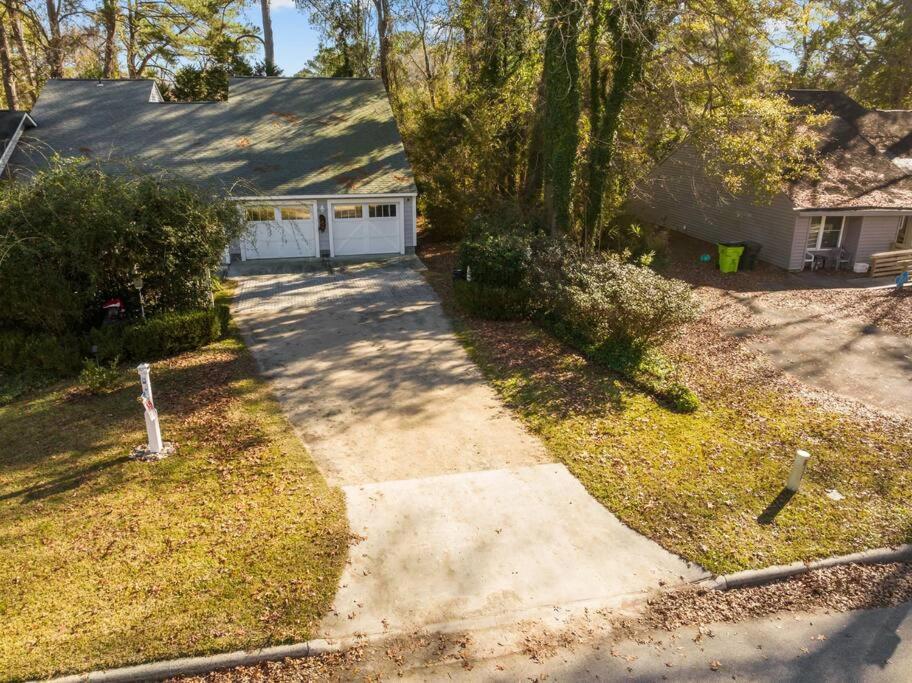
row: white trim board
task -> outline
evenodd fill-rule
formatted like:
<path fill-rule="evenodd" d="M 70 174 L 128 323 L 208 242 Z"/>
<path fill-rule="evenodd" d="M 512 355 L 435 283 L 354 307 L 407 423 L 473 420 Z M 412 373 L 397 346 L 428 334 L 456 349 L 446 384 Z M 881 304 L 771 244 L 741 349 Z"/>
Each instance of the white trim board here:
<path fill-rule="evenodd" d="M 26 122 L 30 122 L 33 128 L 38 126 L 28 113 L 23 112 L 23 116 L 16 130 L 10 138 L 3 153 L 0 157 L 0 173 L 2 173 L 9 161 L 23 133 Z"/>
<path fill-rule="evenodd" d="M 321 195 L 317 194 L 299 195 L 274 195 L 252 196 L 229 196 L 228 199 L 232 201 L 245 202 L 258 202 L 316 200 L 320 199 L 335 200 L 342 200 L 349 199 L 353 201 L 359 201 L 374 198 L 392 198 L 417 197 L 417 192 L 413 193 L 393 193 L 341 194 Z"/>
<path fill-rule="evenodd" d="M 852 209 L 848 208 L 844 209 L 819 209 L 797 208 L 793 210 L 800 216 L 833 215 L 858 216 L 873 216 L 894 215 L 899 216 L 912 214 L 912 208 L 904 209 Z"/>

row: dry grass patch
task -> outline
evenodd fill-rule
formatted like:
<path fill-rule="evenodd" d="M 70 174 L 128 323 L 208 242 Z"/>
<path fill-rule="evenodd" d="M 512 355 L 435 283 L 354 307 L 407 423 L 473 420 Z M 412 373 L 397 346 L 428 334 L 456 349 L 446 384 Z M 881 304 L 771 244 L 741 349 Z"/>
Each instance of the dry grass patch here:
<path fill-rule="evenodd" d="M 421 254 L 431 269 L 427 276 L 456 320 L 462 338 L 499 393 L 598 500 L 630 526 L 673 551 L 718 573 L 850 552 L 912 540 L 912 507 L 907 503 L 912 484 L 910 468 L 910 424 L 804 388 L 778 373 L 738 340 L 725 336 L 707 315 L 689 328 L 680 342 L 665 349 L 699 393 L 704 406 L 693 415 L 672 413 L 610 372 L 596 367 L 531 324 L 490 322 L 461 317 L 452 304 L 449 274 L 452 264 L 452 248 L 434 244 Z M 796 448 L 808 448 L 815 456 L 801 493 L 786 502 L 780 511 L 776 506 Z M 846 499 L 836 502 L 825 494 L 836 488 Z"/>
<path fill-rule="evenodd" d="M 0 678 L 15 680 L 307 639 L 334 595 L 347 550 L 348 532 L 342 492 L 327 485 L 258 376 L 251 357 L 236 338 L 153 365 L 153 383 L 166 439 L 179 442 L 179 454 L 159 463 L 135 462 L 126 455 L 145 438 L 136 372 L 125 369 L 122 385 L 109 394 L 90 397 L 69 383 L 38 391 L 0 408 L 0 557 Z"/>

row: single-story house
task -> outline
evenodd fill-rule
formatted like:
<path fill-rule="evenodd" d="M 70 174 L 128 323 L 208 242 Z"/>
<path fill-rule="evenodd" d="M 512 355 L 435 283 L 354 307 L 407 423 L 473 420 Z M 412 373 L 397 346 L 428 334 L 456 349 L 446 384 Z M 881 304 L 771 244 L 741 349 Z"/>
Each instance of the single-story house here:
<path fill-rule="evenodd" d="M 640 219 L 712 242 L 756 241 L 762 245 L 760 259 L 789 270 L 801 270 L 814 252 L 841 248 L 850 263 L 868 263 L 874 253 L 912 249 L 912 111 L 869 110 L 841 92 L 821 90 L 792 90 L 785 92 L 793 102 L 833 116 L 821 131 L 818 154 L 821 164 L 819 179 L 793 183 L 768 203 L 730 194 L 719 181 L 706 175 L 699 153 L 686 143 L 659 165 L 637 189 L 629 202 L 629 211 Z"/>
<path fill-rule="evenodd" d="M 112 169 L 162 170 L 218 189 L 238 203 L 249 225 L 248 235 L 230 248 L 230 259 L 301 258 L 413 253 L 416 243 L 416 187 L 383 83 L 372 79 L 326 78 L 232 78 L 226 100 L 185 103 L 165 102 L 153 80 L 49 79 L 30 113 L 35 127 L 23 132 L 10 164 L 15 174 L 28 173 L 54 154 L 93 159 Z"/>

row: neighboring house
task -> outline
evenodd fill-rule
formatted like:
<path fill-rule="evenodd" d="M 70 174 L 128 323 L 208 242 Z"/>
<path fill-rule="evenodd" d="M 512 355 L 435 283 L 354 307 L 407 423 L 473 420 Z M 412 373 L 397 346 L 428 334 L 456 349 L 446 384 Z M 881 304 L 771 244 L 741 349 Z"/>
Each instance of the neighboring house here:
<path fill-rule="evenodd" d="M 231 247 L 231 258 L 246 259 L 399 254 L 415 251 L 416 186 L 382 82 L 366 79 L 282 78 L 234 78 L 230 82 L 227 102 L 165 103 L 152 80 L 48 80 L 30 114 L 37 127 L 23 135 L 10 165 L 21 174 L 43 165 L 52 154 L 93 159 L 114 171 L 126 168 L 167 172 L 217 188 L 240 204 L 250 227 L 247 237 Z"/>
<path fill-rule="evenodd" d="M 786 93 L 796 105 L 806 105 L 834 117 L 824 126 L 818 152 L 822 163 L 819 180 L 796 183 L 768 202 L 755 202 L 749 197 L 731 195 L 718 181 L 706 176 L 699 154 L 686 143 L 651 173 L 629 202 L 630 211 L 641 219 L 712 242 L 753 240 L 763 245 L 760 258 L 782 268 L 797 270 L 803 268 L 809 250 L 843 248 L 851 262 L 868 262 L 873 254 L 894 249 L 912 249 L 912 111 L 868 110 L 841 92 L 815 90 L 793 90 Z"/>
<path fill-rule="evenodd" d="M 4 177 L 7 165 L 25 129 L 35 127 L 35 123 L 27 112 L 11 110 L 0 110 L 0 177 Z"/>

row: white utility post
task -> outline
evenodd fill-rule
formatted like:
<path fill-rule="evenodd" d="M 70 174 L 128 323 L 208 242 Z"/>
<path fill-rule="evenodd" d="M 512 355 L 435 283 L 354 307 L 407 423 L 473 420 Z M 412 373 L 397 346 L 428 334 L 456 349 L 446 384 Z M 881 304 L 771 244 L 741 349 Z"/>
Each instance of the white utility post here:
<path fill-rule="evenodd" d="M 140 398 L 145 410 L 145 420 L 148 438 L 148 452 L 151 454 L 157 454 L 161 453 L 163 449 L 163 445 L 157 411 L 154 405 L 150 377 L 150 365 L 147 363 L 143 363 L 136 367 L 141 380 L 142 394 Z"/>
<path fill-rule="evenodd" d="M 796 454 L 786 486 L 786 488 L 794 492 L 798 491 L 809 460 L 811 456 L 808 452 L 801 450 L 797 450 Z"/>

